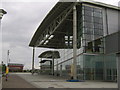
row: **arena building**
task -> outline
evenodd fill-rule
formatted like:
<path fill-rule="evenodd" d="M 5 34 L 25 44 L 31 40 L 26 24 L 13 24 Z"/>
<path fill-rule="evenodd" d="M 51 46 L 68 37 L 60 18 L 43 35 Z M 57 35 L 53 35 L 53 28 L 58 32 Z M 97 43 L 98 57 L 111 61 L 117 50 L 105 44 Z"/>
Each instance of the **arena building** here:
<path fill-rule="evenodd" d="M 60 58 L 56 59 L 55 60 L 54 66 L 55 74 L 69 78 L 69 77 L 73 77 L 74 79 L 89 80 L 99 80 L 112 81 L 116 81 L 117 79 L 117 64 L 116 53 L 119 54 L 120 50 L 118 43 L 120 33 L 119 28 L 118 22 L 119 16 L 118 14 L 120 11 L 118 7 L 98 2 L 92 1 L 86 1 L 78 0 L 75 2 L 58 2 L 48 14 L 40 25 L 32 38 L 32 39 L 29 45 L 31 47 L 33 47 L 33 63 L 34 61 L 34 48 L 37 47 L 51 48 L 58 51 L 60 54 Z M 115 51 L 113 50 L 117 50 L 117 51 L 113 53 L 110 51 Z M 112 43 L 114 46 L 114 48 L 111 48 Z M 34 68 L 34 63 L 33 66 Z"/>

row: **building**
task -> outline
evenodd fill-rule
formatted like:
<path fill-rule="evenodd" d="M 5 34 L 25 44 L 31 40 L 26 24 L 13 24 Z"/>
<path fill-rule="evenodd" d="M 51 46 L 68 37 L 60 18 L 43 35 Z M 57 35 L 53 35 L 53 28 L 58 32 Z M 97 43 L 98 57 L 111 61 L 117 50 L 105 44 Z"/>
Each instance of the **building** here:
<path fill-rule="evenodd" d="M 50 50 L 51 51 L 46 51 L 42 53 L 37 57 L 40 58 L 41 58 L 40 65 L 41 73 L 47 73 L 53 75 L 55 74 L 54 65 L 55 64 L 54 61 L 55 59 L 59 59 L 60 57 L 60 55 L 58 51 L 54 51 Z M 45 60 L 46 59 L 48 60 Z"/>
<path fill-rule="evenodd" d="M 12 72 L 22 72 L 23 70 L 24 65 L 23 64 L 13 63 L 8 63 L 9 71 Z"/>
<path fill-rule="evenodd" d="M 0 19 L 2 19 L 3 15 L 8 13 L 2 9 L 0 9 Z"/>
<path fill-rule="evenodd" d="M 117 68 L 116 53 L 105 53 L 112 49 L 110 47 L 108 48 L 110 40 L 109 37 L 114 36 L 116 37 L 112 39 L 110 39 L 115 41 L 120 40 L 116 36 L 120 35 L 118 19 L 118 15 L 120 11 L 118 7 L 98 2 L 92 1 L 84 1 L 80 0 L 76 2 L 58 2 L 48 14 L 38 28 L 33 37 L 29 45 L 29 46 L 34 48 L 37 47 L 52 48 L 60 52 L 60 59 L 55 60 L 54 68 L 60 75 L 61 76 L 68 77 L 66 78 L 73 76 L 75 80 L 77 78 L 83 80 L 99 80 L 112 81 L 116 81 L 117 79 Z M 119 46 L 116 41 L 113 47 L 117 47 L 117 51 Z M 120 52 L 120 48 L 117 52 L 118 53 Z"/>
<path fill-rule="evenodd" d="M 0 62 L 0 77 L 2 76 L 2 73 L 4 73 L 5 72 L 5 65 L 4 66 L 2 61 L 2 45 L 0 45 L 0 60 L 1 60 L 1 62 Z M 2 21 L 2 18 L 4 14 L 7 14 L 7 12 L 4 10 L 3 9 L 0 9 L 0 42 L 2 44 L 2 30 L 1 30 L 2 28 L 1 28 L 1 21 Z M 0 82 L 0 85 L 1 85 L 1 82 Z M 4 70 L 3 67 L 4 67 Z M 1 79 L 1 78 L 0 79 Z M 1 88 L 0 89 L 1 89 Z"/>

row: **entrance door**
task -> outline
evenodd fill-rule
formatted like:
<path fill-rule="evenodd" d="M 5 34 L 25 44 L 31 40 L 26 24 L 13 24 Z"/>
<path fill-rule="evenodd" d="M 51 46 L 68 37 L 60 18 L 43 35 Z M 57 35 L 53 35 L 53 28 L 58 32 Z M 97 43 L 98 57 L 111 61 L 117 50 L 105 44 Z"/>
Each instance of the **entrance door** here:
<path fill-rule="evenodd" d="M 96 62 L 95 65 L 95 80 L 103 80 L 103 62 Z"/>

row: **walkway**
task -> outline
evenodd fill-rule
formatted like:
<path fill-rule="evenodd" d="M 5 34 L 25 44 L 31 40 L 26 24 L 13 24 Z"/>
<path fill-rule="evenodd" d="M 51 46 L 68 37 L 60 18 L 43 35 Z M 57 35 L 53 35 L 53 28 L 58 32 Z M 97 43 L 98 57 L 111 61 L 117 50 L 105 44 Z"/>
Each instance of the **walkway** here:
<path fill-rule="evenodd" d="M 32 75 L 29 73 L 27 74 L 18 74 L 19 76 L 29 82 L 34 85 L 38 88 L 47 88 L 51 87 L 58 88 L 117 88 L 117 83 L 115 82 L 108 82 L 96 81 L 92 81 L 78 82 L 66 82 L 66 79 L 61 78 L 56 76 L 57 77 L 50 75 L 37 75 L 39 74 Z"/>
<path fill-rule="evenodd" d="M 5 81 L 5 77 L 3 77 L 2 82 L 2 88 L 36 88 L 36 87 L 29 83 L 25 80 L 20 77 L 16 74 L 10 74 L 8 78 L 8 81 Z"/>
<path fill-rule="evenodd" d="M 81 90 L 118 90 L 117 87 L 117 83 L 113 82 L 107 82 L 93 81 L 77 82 L 66 82 L 66 80 L 62 78 L 53 76 L 51 75 L 42 75 L 34 74 L 36 75 L 31 75 L 31 73 L 13 73 L 15 74 L 10 74 L 9 77 L 8 81 L 6 82 L 4 77 L 3 79 L 3 88 L 34 88 L 33 90 L 35 90 L 35 88 L 40 90 L 44 90 L 42 89 L 46 90 L 43 88 L 50 88 L 47 90 L 55 90 L 52 88 L 61 88 L 61 90 L 68 90 L 69 87 L 70 90 L 74 90 L 76 88 L 78 90 L 78 89 Z"/>

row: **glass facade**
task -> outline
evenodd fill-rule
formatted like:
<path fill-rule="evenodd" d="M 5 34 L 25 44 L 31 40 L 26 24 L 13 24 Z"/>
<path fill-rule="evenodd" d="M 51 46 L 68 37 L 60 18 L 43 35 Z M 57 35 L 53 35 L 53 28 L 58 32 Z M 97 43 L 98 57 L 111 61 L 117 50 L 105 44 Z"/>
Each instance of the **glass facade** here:
<path fill-rule="evenodd" d="M 83 4 L 82 6 L 77 6 L 77 20 L 78 18 L 77 24 L 78 28 L 77 26 L 77 46 L 78 48 L 82 48 L 83 46 L 84 50 L 84 53 L 88 52 L 91 53 L 103 53 L 103 39 L 102 41 L 103 33 L 103 22 L 102 13 L 102 9 L 97 7 Z"/>
<path fill-rule="evenodd" d="M 105 72 L 106 76 L 105 79 L 108 80 L 117 81 L 117 66 L 116 55 L 114 54 L 110 55 L 107 55 L 105 58 Z"/>
<path fill-rule="evenodd" d="M 51 62 L 49 61 L 44 62 L 46 63 L 40 63 L 40 65 L 41 71 L 39 71 L 43 74 L 52 74 L 51 71 L 52 73 L 52 69 Z"/>
<path fill-rule="evenodd" d="M 85 62 L 84 66 L 85 64 L 84 68 L 85 72 L 84 70 L 85 74 L 85 80 L 103 80 L 104 70 L 104 56 L 100 55 L 84 55 L 84 64 Z"/>
<path fill-rule="evenodd" d="M 81 80 L 101 80 L 112 81 L 116 81 L 117 79 L 117 71 L 116 60 L 116 56 L 114 54 L 110 55 L 98 55 L 100 54 L 96 55 L 83 54 L 77 57 L 77 78 Z M 61 76 L 68 78 L 70 78 L 71 74 L 72 60 L 74 59 L 69 59 L 71 60 L 64 61 L 60 63 L 55 65 L 55 74 Z"/>

